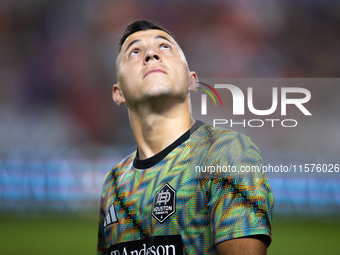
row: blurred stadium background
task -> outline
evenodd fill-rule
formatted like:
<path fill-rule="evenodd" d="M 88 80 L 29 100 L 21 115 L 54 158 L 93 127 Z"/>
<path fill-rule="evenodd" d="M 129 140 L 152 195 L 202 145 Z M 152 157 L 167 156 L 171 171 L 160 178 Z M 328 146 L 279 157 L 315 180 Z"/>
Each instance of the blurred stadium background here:
<path fill-rule="evenodd" d="M 94 254 L 96 248 L 97 218 L 101 186 L 104 175 L 118 162 L 136 147 L 129 125 L 126 109 L 115 105 L 111 98 L 111 90 L 115 80 L 114 68 L 118 40 L 124 28 L 130 21 L 141 18 L 157 21 L 173 32 L 186 55 L 191 69 L 196 71 L 200 77 L 267 78 L 271 77 L 292 78 L 338 78 L 340 74 L 340 2 L 335 0 L 239 0 L 235 1 L 219 0 L 185 0 L 179 1 L 157 0 L 80 0 L 69 1 L 61 0 L 0 0 L 0 250 L 0 254 Z M 274 178 L 270 180 L 275 198 L 275 212 L 273 228 L 273 242 L 267 254 L 339 254 L 340 179 L 284 179 Z M 332 152 L 336 157 L 339 153 L 339 125 L 338 114 L 328 131 L 332 133 L 333 146 L 322 150 L 322 155 Z M 272 151 L 261 145 L 266 160 L 280 156 L 288 161 L 292 150 L 288 143 Z M 338 89 L 329 93 L 319 93 L 319 101 L 326 100 L 332 94 L 334 98 L 340 94 Z"/>

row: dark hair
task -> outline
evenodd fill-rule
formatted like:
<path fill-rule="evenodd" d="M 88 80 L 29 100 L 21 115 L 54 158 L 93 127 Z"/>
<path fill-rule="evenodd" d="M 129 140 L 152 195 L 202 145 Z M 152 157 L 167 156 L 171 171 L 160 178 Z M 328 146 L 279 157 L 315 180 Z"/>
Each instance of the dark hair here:
<path fill-rule="evenodd" d="M 125 29 L 124 33 L 119 42 L 119 46 L 118 53 L 120 52 L 123 44 L 127 38 L 127 37 L 136 32 L 141 31 L 152 29 L 162 30 L 163 31 L 167 33 L 172 37 L 174 36 L 166 29 L 161 26 L 160 25 L 148 20 L 137 20 L 132 22 L 125 28 Z"/>

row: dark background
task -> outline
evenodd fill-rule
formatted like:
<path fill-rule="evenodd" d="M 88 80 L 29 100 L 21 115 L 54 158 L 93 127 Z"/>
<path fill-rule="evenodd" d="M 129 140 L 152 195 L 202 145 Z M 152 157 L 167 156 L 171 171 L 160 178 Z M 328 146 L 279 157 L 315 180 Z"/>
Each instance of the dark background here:
<path fill-rule="evenodd" d="M 95 254 L 98 210 L 102 179 L 109 170 L 136 147 L 129 123 L 125 106 L 119 107 L 112 102 L 112 87 L 115 82 L 115 61 L 118 41 L 126 25 L 135 19 L 144 18 L 156 21 L 171 31 L 186 55 L 190 68 L 203 78 L 340 78 L 340 2 L 333 0 L 259 0 L 215 1 L 191 0 L 173 1 L 167 0 L 125 1 L 103 0 L 32 0 L 28 1 L 0 0 L 0 254 Z M 273 241 L 268 254 L 335 254 L 339 227 L 340 193 L 338 178 L 312 178 L 274 178 L 270 180 L 276 200 L 273 230 Z M 302 118 L 300 129 L 282 132 L 278 129 L 236 130 L 250 135 L 259 145 L 266 161 L 290 163 L 297 159 L 306 164 L 318 154 L 317 163 L 340 163 L 338 159 L 340 138 L 339 131 L 338 97 L 340 90 L 336 85 L 328 86 L 319 83 L 311 87 L 300 85 L 312 91 L 312 98 L 307 107 L 314 114 L 310 119 Z M 266 99 L 268 90 L 257 90 L 253 85 L 256 98 Z"/>

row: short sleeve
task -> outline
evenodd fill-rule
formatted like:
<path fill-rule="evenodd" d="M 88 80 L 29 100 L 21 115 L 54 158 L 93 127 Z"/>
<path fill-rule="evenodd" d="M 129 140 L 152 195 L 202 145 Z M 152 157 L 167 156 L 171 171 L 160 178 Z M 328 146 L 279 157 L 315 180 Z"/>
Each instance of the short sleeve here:
<path fill-rule="evenodd" d="M 236 168 L 241 173 L 237 175 L 232 174 L 221 178 L 210 178 L 204 186 L 207 190 L 209 195 L 208 202 L 210 220 L 215 239 L 215 244 L 231 239 L 255 235 L 261 235 L 267 244 L 269 245 L 271 241 L 271 224 L 274 201 L 273 195 L 266 175 L 261 173 L 261 171 L 247 172 L 255 169 L 261 169 L 264 163 L 258 148 L 255 144 L 249 137 L 243 135 L 239 135 L 226 145 L 217 162 L 220 165 L 229 165 Z"/>
<path fill-rule="evenodd" d="M 100 210 L 99 224 L 98 231 L 97 249 L 97 255 L 105 255 L 106 253 L 106 248 L 104 242 L 103 224 L 104 220 L 104 214 L 101 205 Z M 102 203 L 101 204 L 102 206 Z"/>
<path fill-rule="evenodd" d="M 99 218 L 98 232 L 97 247 L 97 255 L 103 255 L 107 254 L 107 249 L 105 244 L 105 240 L 104 225 L 105 213 L 104 209 L 106 205 L 107 195 L 107 191 L 109 186 L 108 184 L 111 174 L 112 173 L 109 173 L 105 176 L 102 187 L 102 191 L 100 203 Z"/>

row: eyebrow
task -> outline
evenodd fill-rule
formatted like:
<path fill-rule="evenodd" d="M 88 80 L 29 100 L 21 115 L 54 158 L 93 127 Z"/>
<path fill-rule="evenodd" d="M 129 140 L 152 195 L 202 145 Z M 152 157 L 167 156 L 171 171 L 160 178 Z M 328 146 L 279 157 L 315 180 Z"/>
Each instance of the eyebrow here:
<path fill-rule="evenodd" d="M 132 40 L 134 41 L 130 42 L 125 51 L 125 54 L 131 46 L 136 43 L 142 40 L 138 39 L 135 39 L 137 40 Z"/>
<path fill-rule="evenodd" d="M 160 35 L 159 35 L 154 38 L 156 39 L 163 39 L 167 41 L 172 44 L 173 44 L 169 39 L 164 36 Z"/>
<path fill-rule="evenodd" d="M 127 49 L 126 47 L 125 54 L 131 46 L 136 43 L 142 40 L 139 39 L 136 39 L 134 40 L 128 44 Z M 156 39 L 163 39 L 169 42 L 169 43 L 173 44 L 169 39 L 164 36 L 160 35 L 153 37 Z"/>

